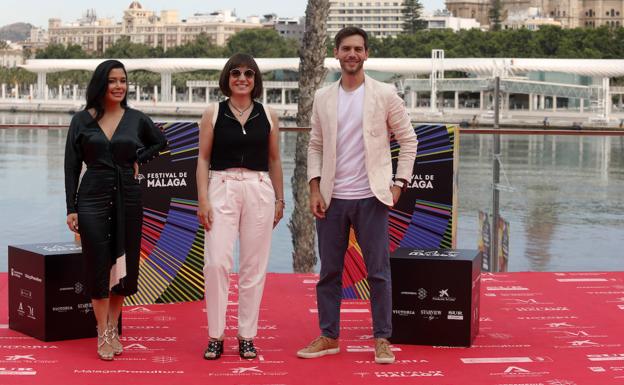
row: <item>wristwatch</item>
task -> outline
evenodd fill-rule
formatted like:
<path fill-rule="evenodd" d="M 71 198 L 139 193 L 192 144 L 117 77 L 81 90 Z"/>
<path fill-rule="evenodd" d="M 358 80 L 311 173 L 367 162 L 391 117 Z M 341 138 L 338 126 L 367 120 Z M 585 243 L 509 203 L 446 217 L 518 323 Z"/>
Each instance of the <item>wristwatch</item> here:
<path fill-rule="evenodd" d="M 405 179 L 397 178 L 399 179 L 395 179 L 393 183 L 393 186 L 396 186 L 400 188 L 403 193 L 407 188 L 407 182 Z"/>

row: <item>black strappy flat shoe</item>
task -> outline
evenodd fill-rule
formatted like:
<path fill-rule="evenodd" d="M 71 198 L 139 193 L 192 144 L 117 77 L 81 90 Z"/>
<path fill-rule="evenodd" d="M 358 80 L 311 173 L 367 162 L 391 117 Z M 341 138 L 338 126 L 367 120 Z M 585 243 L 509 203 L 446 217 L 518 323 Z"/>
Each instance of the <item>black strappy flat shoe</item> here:
<path fill-rule="evenodd" d="M 239 339 L 239 354 L 241 358 L 248 359 L 252 359 L 257 357 L 257 352 L 253 342 L 253 340 Z"/>
<path fill-rule="evenodd" d="M 204 359 L 209 360 L 215 360 L 219 358 L 223 353 L 224 349 L 223 340 L 219 340 L 211 339 L 209 342 L 208 346 L 204 353 Z"/>

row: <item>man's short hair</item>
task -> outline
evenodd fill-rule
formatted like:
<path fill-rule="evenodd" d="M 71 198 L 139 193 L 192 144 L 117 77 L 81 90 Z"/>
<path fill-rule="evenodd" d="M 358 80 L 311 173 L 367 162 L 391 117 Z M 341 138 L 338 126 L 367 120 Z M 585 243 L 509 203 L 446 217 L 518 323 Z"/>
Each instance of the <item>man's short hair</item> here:
<path fill-rule="evenodd" d="M 349 26 L 341 29 L 335 36 L 334 40 L 335 48 L 338 49 L 342 41 L 346 38 L 353 35 L 358 35 L 362 37 L 364 41 L 364 48 L 368 51 L 368 37 L 366 32 L 362 29 L 358 27 L 353 26 Z"/>

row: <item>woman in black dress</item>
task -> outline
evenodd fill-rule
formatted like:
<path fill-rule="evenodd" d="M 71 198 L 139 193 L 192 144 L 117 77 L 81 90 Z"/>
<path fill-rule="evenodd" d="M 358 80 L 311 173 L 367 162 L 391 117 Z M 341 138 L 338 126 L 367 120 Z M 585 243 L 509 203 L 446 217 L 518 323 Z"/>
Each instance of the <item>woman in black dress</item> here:
<path fill-rule="evenodd" d="M 98 356 L 104 360 L 111 360 L 124 349 L 117 334 L 117 322 L 125 296 L 136 293 L 137 285 L 142 217 L 141 190 L 138 179 L 138 165 L 153 159 L 166 145 L 166 139 L 162 133 L 146 115 L 127 106 L 127 74 L 122 62 L 107 59 L 96 68 L 87 89 L 87 101 L 85 109 L 74 116 L 69 127 L 65 153 L 65 178 L 67 213 L 67 223 L 70 229 L 80 235 L 87 276 L 86 286 L 91 297 L 98 330 Z M 80 181 L 80 175 L 83 161 L 88 168 Z"/>

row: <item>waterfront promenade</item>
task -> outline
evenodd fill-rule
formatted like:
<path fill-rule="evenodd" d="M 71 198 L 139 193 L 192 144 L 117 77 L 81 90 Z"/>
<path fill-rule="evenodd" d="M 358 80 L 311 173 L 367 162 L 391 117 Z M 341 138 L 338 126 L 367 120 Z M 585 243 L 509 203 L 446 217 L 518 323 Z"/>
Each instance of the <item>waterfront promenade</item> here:
<path fill-rule="evenodd" d="M 624 120 L 624 110 L 611 112 L 608 122 L 601 120 L 596 112 L 560 109 L 556 111 L 550 110 L 539 110 L 531 111 L 518 109 L 505 111 L 500 116 L 500 126 L 520 128 L 544 128 L 544 118 L 548 118 L 548 125 L 552 128 L 578 128 L 579 123 L 582 128 L 593 129 L 611 129 L 622 128 L 621 124 Z M 440 113 L 432 114 L 429 107 L 407 108 L 414 122 L 419 123 L 426 122 L 459 124 L 464 122 L 472 126 L 473 119 L 476 115 L 477 126 L 486 127 L 493 125 L 493 111 L 476 108 L 443 108 Z M 168 117 L 172 120 L 198 120 L 206 107 L 205 103 L 168 102 L 136 101 L 129 100 L 132 106 L 150 115 Z M 0 99 L 0 111 L 9 112 L 38 113 L 71 113 L 78 111 L 84 107 L 83 103 L 70 100 L 48 100 Z M 277 111 L 279 116 L 284 120 L 294 120 L 297 112 L 297 104 L 267 104 Z M 9 126 L 15 126 L 23 123 L 11 118 L 11 114 L 0 114 L 0 125 Z"/>

